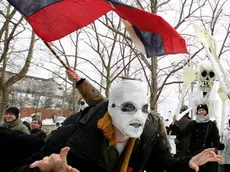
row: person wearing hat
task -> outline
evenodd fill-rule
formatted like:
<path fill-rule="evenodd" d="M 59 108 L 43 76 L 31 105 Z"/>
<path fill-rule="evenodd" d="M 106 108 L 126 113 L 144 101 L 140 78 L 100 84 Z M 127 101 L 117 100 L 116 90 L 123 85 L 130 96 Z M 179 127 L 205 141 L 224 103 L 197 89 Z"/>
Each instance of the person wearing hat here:
<path fill-rule="evenodd" d="M 3 121 L 2 127 L 8 128 L 13 130 L 17 130 L 23 132 L 27 134 L 31 134 L 30 133 L 28 129 L 22 122 L 21 118 L 19 116 L 20 111 L 19 110 L 17 107 L 9 107 L 6 111 L 4 118 L 4 123 Z"/>
<path fill-rule="evenodd" d="M 209 148 L 214 148 L 217 150 L 223 150 L 225 146 L 224 145 L 224 144 L 220 142 L 220 137 L 219 132 L 217 126 L 215 122 L 210 120 L 208 106 L 205 104 L 199 104 L 196 109 L 196 119 L 189 123 L 187 127 L 182 131 L 181 136 L 181 137 L 189 135 L 191 135 L 190 145 L 188 151 L 188 155 L 194 155 L 203 151 L 204 149 Z M 199 172 L 214 172 L 218 171 L 218 164 L 213 162 L 210 162 L 201 167 Z"/>
<path fill-rule="evenodd" d="M 182 138 L 181 139 L 180 134 L 185 128 L 192 120 L 189 116 L 189 113 L 187 113 L 178 121 L 176 121 L 170 125 L 169 130 L 171 131 L 171 135 L 176 135 L 175 143 L 176 145 L 176 154 L 174 155 L 175 157 L 186 156 L 189 147 L 190 139 L 190 135 L 186 136 Z M 187 110 L 188 108 L 188 106 L 186 105 L 182 105 L 182 107 L 180 109 L 180 114 Z"/>

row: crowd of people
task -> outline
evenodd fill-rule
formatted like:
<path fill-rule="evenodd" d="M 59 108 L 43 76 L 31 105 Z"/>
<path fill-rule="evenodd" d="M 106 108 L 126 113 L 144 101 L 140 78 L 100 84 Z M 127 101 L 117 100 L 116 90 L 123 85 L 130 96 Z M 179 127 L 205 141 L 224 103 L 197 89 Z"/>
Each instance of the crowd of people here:
<path fill-rule="evenodd" d="M 31 125 L 25 124 L 21 121 L 19 114 L 19 109 L 15 107 L 9 107 L 6 111 L 4 121 L 0 128 L 0 149 L 1 154 L 0 159 L 0 171 L 7 172 L 88 172 L 94 171 L 99 172 L 189 172 L 218 172 L 220 161 L 224 166 L 225 172 L 229 172 L 230 160 L 230 124 L 223 143 L 220 142 L 220 137 L 216 123 L 210 120 L 208 108 L 206 104 L 201 104 L 197 106 L 195 120 L 189 119 L 188 113 L 178 121 L 174 121 L 168 129 L 170 133 L 176 135 L 175 141 L 177 150 L 175 155 L 172 155 L 166 129 L 163 121 L 158 114 L 150 112 L 148 105 L 148 99 L 145 88 L 140 81 L 127 79 L 119 82 L 112 87 L 108 99 L 102 96 L 86 79 L 82 78 L 72 69 L 68 69 L 67 72 L 68 77 L 72 82 L 76 83 L 76 87 L 84 99 L 88 106 L 79 112 L 72 115 L 67 118 L 62 125 L 47 136 L 41 129 L 42 123 L 40 119 L 33 119 Z M 189 108 L 183 104 L 181 112 Z M 223 151 L 223 156 L 218 154 L 218 150 Z"/>

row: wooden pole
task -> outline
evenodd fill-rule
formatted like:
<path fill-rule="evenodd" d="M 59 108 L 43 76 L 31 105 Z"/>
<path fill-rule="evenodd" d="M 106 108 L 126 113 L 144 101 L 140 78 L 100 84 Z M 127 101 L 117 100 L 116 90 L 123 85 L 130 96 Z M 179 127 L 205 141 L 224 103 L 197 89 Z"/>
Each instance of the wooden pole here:
<path fill-rule="evenodd" d="M 70 67 L 63 62 L 63 61 L 57 54 L 53 49 L 48 43 L 49 42 L 47 42 L 43 40 L 44 43 L 49 49 L 53 54 L 65 68 L 67 69 Z"/>

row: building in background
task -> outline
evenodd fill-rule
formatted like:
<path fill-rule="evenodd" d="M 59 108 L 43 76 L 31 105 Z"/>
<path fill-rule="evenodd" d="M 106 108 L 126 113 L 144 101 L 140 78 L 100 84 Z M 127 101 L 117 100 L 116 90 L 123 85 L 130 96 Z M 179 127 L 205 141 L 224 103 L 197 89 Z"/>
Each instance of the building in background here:
<path fill-rule="evenodd" d="M 46 131 L 46 134 L 49 134 L 52 130 L 57 128 L 56 123 L 57 125 L 57 119 L 62 118 L 62 119 L 67 117 L 74 113 L 70 110 L 59 110 L 55 109 L 39 108 L 29 108 L 21 107 L 20 110 L 20 116 L 23 121 L 26 121 L 30 123 L 31 124 L 33 118 L 38 118 L 42 120 L 42 128 L 45 133 Z"/>
<path fill-rule="evenodd" d="M 8 101 L 9 106 L 23 107 L 40 108 L 62 109 L 71 109 L 72 105 L 70 104 L 71 100 L 70 96 L 71 96 L 72 89 L 70 89 L 66 91 L 65 90 L 64 86 L 58 83 L 52 78 L 50 78 L 46 79 L 37 77 L 29 76 L 25 76 L 25 77 L 16 83 L 12 86 L 9 98 L 9 103 Z M 6 71 L 5 76 L 8 77 L 12 76 L 14 73 Z M 1 72 L 1 67 L 0 70 Z"/>

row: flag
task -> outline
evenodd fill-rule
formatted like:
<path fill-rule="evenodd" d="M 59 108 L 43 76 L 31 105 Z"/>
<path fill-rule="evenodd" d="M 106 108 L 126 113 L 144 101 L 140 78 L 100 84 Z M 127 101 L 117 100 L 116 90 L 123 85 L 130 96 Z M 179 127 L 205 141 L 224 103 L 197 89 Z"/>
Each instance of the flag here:
<path fill-rule="evenodd" d="M 22 15 L 24 15 L 27 20 L 31 25 L 36 34 L 42 39 L 48 42 L 54 41 L 59 39 L 87 25 L 91 23 L 106 13 L 111 10 L 111 7 L 106 4 L 103 1 L 97 0 L 41 0 L 8 0 L 10 4 L 16 8 Z"/>
<path fill-rule="evenodd" d="M 131 36 L 132 39 L 138 50 L 146 53 L 147 57 L 159 56 L 167 54 L 188 53 L 186 45 L 184 38 L 169 24 L 161 17 L 155 14 L 147 12 L 143 10 L 129 6 L 117 0 L 109 0 L 114 6 L 114 10 L 122 19 L 127 20 L 123 23 L 125 23 L 127 30 Z"/>
<path fill-rule="evenodd" d="M 145 53 L 147 57 L 158 56 L 168 54 L 187 53 L 186 45 L 185 41 L 176 30 L 165 21 L 162 17 L 125 4 L 117 0 L 8 0 L 9 3 L 17 9 L 20 13 L 24 15 L 27 20 L 31 25 L 36 34 L 42 39 L 49 42 L 59 39 L 91 23 L 103 15 L 110 11 L 116 12 L 123 20 L 132 40 L 139 51 Z"/>

